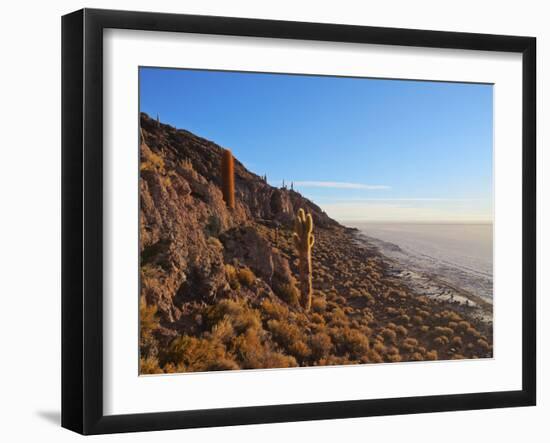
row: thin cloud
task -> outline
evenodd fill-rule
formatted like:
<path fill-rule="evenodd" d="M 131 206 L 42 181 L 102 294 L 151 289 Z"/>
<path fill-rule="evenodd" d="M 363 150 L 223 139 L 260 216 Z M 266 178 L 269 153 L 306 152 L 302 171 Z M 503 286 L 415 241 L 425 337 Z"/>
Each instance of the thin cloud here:
<path fill-rule="evenodd" d="M 322 181 L 297 181 L 293 183 L 296 186 L 314 188 L 322 188 L 345 189 L 359 189 L 372 190 L 387 189 L 391 189 L 391 186 L 381 185 L 373 185 L 357 183 L 344 182 Z"/>

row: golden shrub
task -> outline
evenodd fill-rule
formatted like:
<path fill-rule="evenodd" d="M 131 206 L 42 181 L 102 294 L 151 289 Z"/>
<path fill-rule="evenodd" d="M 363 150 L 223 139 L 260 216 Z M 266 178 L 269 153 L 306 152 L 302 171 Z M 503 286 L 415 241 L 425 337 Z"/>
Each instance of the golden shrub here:
<path fill-rule="evenodd" d="M 461 321 L 459 322 L 458 322 L 456 330 L 458 331 L 456 332 L 464 333 L 471 327 L 470 323 L 466 321 Z"/>
<path fill-rule="evenodd" d="M 184 335 L 173 340 L 169 346 L 165 354 L 166 363 L 171 362 L 176 365 L 184 365 L 187 371 L 207 371 L 229 369 L 235 369 L 239 367 L 231 363 L 225 354 L 224 346 L 215 341 L 188 336 Z"/>
<path fill-rule="evenodd" d="M 473 327 L 469 327 L 466 331 L 466 335 L 467 334 L 475 338 L 477 338 L 481 337 L 481 333 L 478 331 Z"/>
<path fill-rule="evenodd" d="M 140 339 L 145 340 L 149 339 L 152 335 L 153 331 L 159 327 L 159 320 L 157 316 L 157 306 L 147 304 L 144 297 L 141 297 L 140 302 L 139 314 L 140 322 Z"/>
<path fill-rule="evenodd" d="M 140 374 L 159 374 L 163 373 L 162 369 L 159 367 L 159 363 L 157 357 L 149 357 L 145 358 L 141 357 L 140 360 Z"/>
<path fill-rule="evenodd" d="M 432 351 L 428 351 L 425 356 L 426 358 L 426 360 L 437 360 L 438 358 L 438 354 L 436 350 L 430 350 Z"/>
<path fill-rule="evenodd" d="M 312 308 L 311 306 L 312 311 L 318 313 L 324 313 L 327 307 L 327 302 L 325 298 L 323 297 L 314 297 L 312 301 Z"/>
<path fill-rule="evenodd" d="M 410 323 L 410 316 L 406 314 L 403 314 L 396 318 L 397 323 L 406 324 Z"/>
<path fill-rule="evenodd" d="M 418 342 L 416 339 L 412 338 L 407 338 L 402 342 L 401 347 L 407 352 L 411 352 L 418 346 Z"/>
<path fill-rule="evenodd" d="M 300 302 L 300 290 L 296 287 L 294 282 L 290 282 L 292 283 L 287 283 L 279 285 L 275 288 L 274 288 L 276 293 L 281 299 L 287 303 L 292 306 L 299 306 Z"/>
<path fill-rule="evenodd" d="M 384 357 L 387 362 L 398 362 L 402 361 L 402 359 L 401 355 L 397 354 L 394 354 L 390 355 L 386 354 Z"/>
<path fill-rule="evenodd" d="M 390 343 L 395 343 L 397 338 L 397 333 L 393 330 L 388 328 L 384 328 L 381 332 L 382 337 L 383 337 L 385 342 Z"/>
<path fill-rule="evenodd" d="M 323 332 L 318 332 L 310 337 L 309 342 L 313 359 L 317 360 L 325 358 L 329 355 L 332 350 L 333 345 L 331 339 L 329 335 Z"/>
<path fill-rule="evenodd" d="M 240 268 L 237 273 L 237 276 L 240 283 L 248 287 L 252 286 L 256 279 L 256 277 L 252 270 L 247 267 L 243 267 L 245 268 Z"/>
<path fill-rule="evenodd" d="M 451 341 L 451 344 L 456 347 L 462 347 L 463 344 L 462 339 L 460 336 L 454 336 Z"/>
<path fill-rule="evenodd" d="M 433 342 L 434 345 L 440 347 L 448 344 L 449 342 L 449 341 L 448 337 L 443 335 L 444 336 L 439 336 L 434 339 Z"/>
<path fill-rule="evenodd" d="M 490 346 L 486 340 L 479 338 L 476 343 L 483 351 L 488 351 L 490 350 Z"/>
<path fill-rule="evenodd" d="M 240 282 L 238 278 L 237 270 L 234 266 L 229 264 L 225 264 L 224 269 L 226 278 L 231 288 L 231 289 L 236 290 L 240 289 Z"/>
<path fill-rule="evenodd" d="M 434 333 L 436 334 L 445 336 L 449 337 L 453 335 L 454 333 L 453 329 L 452 329 L 448 327 L 436 326 L 434 329 Z"/>
<path fill-rule="evenodd" d="M 224 344 L 229 343 L 234 336 L 235 332 L 232 324 L 230 319 L 226 316 L 219 322 L 213 326 L 211 335 L 214 340 L 217 340 Z"/>
<path fill-rule="evenodd" d="M 441 313 L 441 317 L 446 319 L 450 321 L 458 322 L 462 320 L 462 318 L 460 315 L 453 311 L 446 310 L 442 312 Z"/>
<path fill-rule="evenodd" d="M 408 334 L 408 331 L 404 326 L 400 325 L 395 328 L 395 331 L 398 335 L 405 336 Z"/>
<path fill-rule="evenodd" d="M 358 331 L 345 327 L 343 328 L 338 328 L 336 334 L 332 337 L 334 342 L 340 353 L 349 354 L 352 359 L 358 359 L 367 354 L 370 348 L 369 339 Z"/>
<path fill-rule="evenodd" d="M 311 351 L 309 347 L 301 340 L 299 340 L 294 342 L 288 346 L 288 353 L 294 356 L 299 362 L 303 362 L 307 360 L 311 355 Z"/>
<path fill-rule="evenodd" d="M 229 321 L 237 334 L 240 334 L 251 328 L 253 329 L 257 329 L 261 328 L 261 320 L 259 311 L 248 306 L 247 302 L 244 300 L 235 301 L 231 300 L 223 300 L 207 311 L 207 317 L 209 324 L 213 326 L 221 321 L 225 318 Z"/>
<path fill-rule="evenodd" d="M 283 320 L 282 321 L 276 320 L 269 320 L 267 323 L 267 329 L 271 332 L 274 339 L 280 345 L 284 348 L 288 349 L 292 344 L 296 342 L 301 340 L 302 334 L 298 327 L 295 325 L 287 322 Z"/>
<path fill-rule="evenodd" d="M 346 315 L 343 310 L 338 307 L 334 309 L 330 312 L 329 319 L 330 317 L 329 323 L 331 326 L 338 327 L 342 327 L 347 325 L 349 321 L 348 322 L 348 318 Z"/>
<path fill-rule="evenodd" d="M 279 320 L 287 318 L 289 314 L 289 310 L 288 307 L 281 303 L 278 303 L 269 299 L 265 299 L 262 303 L 260 308 L 262 313 L 268 318 L 275 319 Z"/>

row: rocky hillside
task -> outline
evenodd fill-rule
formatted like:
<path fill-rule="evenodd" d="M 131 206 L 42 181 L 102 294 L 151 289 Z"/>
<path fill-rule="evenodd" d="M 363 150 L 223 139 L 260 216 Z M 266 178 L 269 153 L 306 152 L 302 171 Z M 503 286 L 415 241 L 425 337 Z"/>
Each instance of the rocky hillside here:
<path fill-rule="evenodd" d="M 142 113 L 140 153 L 140 220 L 141 286 L 140 327 L 141 373 L 152 373 L 356 363 L 429 359 L 486 357 L 492 354 L 490 331 L 470 318 L 464 309 L 455 309 L 412 292 L 386 276 L 384 260 L 376 251 L 358 243 L 352 230 L 338 224 L 312 202 L 293 190 L 272 187 L 261 177 L 247 170 L 239 161 L 235 160 L 235 208 L 227 208 L 221 193 L 221 147 L 190 132 L 162 124 Z M 300 307 L 296 281 L 298 261 L 292 241 L 292 225 L 300 207 L 313 216 L 315 241 L 312 255 L 314 296 L 312 310 L 305 313 Z"/>

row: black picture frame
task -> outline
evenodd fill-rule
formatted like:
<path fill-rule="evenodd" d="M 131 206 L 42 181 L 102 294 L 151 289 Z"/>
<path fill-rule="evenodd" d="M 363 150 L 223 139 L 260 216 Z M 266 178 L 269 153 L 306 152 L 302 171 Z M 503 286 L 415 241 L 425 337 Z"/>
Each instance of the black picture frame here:
<path fill-rule="evenodd" d="M 95 434 L 342 418 L 510 407 L 536 405 L 536 38 L 526 37 L 416 30 L 205 16 L 84 9 L 64 16 L 62 20 L 62 426 L 83 434 Z M 123 415 L 103 415 L 102 273 L 103 265 L 103 144 L 103 30 L 109 28 L 325 41 L 510 52 L 522 54 L 523 73 L 522 122 L 523 175 L 522 340 L 522 390 L 493 392 L 299 404 L 277 405 Z"/>

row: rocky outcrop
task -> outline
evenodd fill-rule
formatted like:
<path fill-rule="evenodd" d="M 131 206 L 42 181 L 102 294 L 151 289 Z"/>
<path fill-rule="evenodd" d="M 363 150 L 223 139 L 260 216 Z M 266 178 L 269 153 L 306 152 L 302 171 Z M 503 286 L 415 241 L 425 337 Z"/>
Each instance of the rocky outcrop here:
<path fill-rule="evenodd" d="M 221 187 L 221 167 L 223 148 L 190 132 L 159 123 L 141 113 L 140 174 L 140 221 L 141 293 L 148 303 L 157 306 L 164 327 L 181 328 L 180 319 L 188 303 L 210 303 L 220 297 L 230 297 L 232 291 L 225 273 L 224 265 L 229 264 L 237 268 L 247 266 L 269 286 L 275 273 L 279 282 L 289 283 L 292 277 L 288 260 L 270 241 L 273 232 L 291 226 L 299 207 L 311 213 L 317 227 L 338 228 L 338 223 L 328 217 L 319 207 L 293 190 L 271 187 L 264 179 L 249 171 L 236 158 L 234 163 L 235 175 L 235 207 L 230 210 L 224 202 Z"/>

